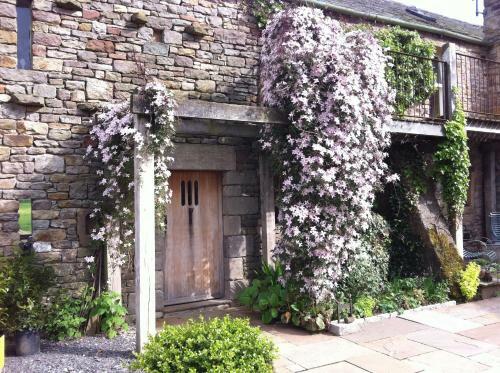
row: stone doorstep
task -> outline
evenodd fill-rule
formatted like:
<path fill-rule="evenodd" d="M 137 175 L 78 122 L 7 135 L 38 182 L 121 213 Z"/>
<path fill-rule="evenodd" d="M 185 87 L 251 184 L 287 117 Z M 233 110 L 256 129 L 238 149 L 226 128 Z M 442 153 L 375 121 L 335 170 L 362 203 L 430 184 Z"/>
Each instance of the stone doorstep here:
<path fill-rule="evenodd" d="M 404 315 L 410 312 L 416 312 L 426 310 L 433 310 L 447 307 L 456 305 L 456 301 L 449 301 L 443 303 L 435 304 L 424 306 L 409 310 L 405 310 L 401 315 L 397 312 L 387 313 L 381 314 L 366 318 L 360 319 L 356 319 L 353 323 L 335 322 L 331 323 L 328 330 L 330 333 L 336 336 L 343 336 L 355 333 L 361 331 L 362 327 L 365 323 L 369 323 L 376 322 Z"/>
<path fill-rule="evenodd" d="M 232 305 L 233 301 L 228 299 L 212 299 L 214 300 L 209 300 L 194 302 L 173 305 L 165 306 L 160 310 L 164 313 L 164 317 L 177 316 L 182 316 L 182 313 L 186 311 L 197 311 L 201 310 L 206 311 L 212 311 L 226 309 Z"/>

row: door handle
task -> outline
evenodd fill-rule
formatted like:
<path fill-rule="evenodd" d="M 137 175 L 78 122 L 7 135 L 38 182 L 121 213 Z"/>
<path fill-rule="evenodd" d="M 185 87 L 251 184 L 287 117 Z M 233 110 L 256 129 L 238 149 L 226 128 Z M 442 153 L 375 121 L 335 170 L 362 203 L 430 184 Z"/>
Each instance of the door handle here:
<path fill-rule="evenodd" d="M 193 210 L 194 210 L 191 206 L 188 210 L 189 214 L 189 225 L 191 226 L 193 222 Z"/>

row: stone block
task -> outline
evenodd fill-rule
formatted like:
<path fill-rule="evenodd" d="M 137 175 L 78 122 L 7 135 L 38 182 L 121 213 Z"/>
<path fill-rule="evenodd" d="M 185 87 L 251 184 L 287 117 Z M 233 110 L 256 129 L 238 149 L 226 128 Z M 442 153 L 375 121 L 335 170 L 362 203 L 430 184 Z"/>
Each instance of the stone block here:
<path fill-rule="evenodd" d="M 2 162 L 2 173 L 7 174 L 18 174 L 23 173 L 24 167 L 23 168 L 23 163 L 19 162 Z"/>
<path fill-rule="evenodd" d="M 113 99 L 113 84 L 100 79 L 88 78 L 86 82 L 86 94 L 88 99 L 93 99 L 97 100 L 110 101 Z"/>
<path fill-rule="evenodd" d="M 75 11 L 80 11 L 83 9 L 82 5 L 79 1 L 75 0 L 56 0 L 55 3 L 59 8 L 64 9 Z"/>
<path fill-rule="evenodd" d="M 23 122 L 18 122 L 18 124 L 17 128 L 20 133 L 37 134 L 46 135 L 48 132 L 48 125 L 47 123 L 39 122 L 25 121 L 21 121 Z"/>
<path fill-rule="evenodd" d="M 181 33 L 175 31 L 165 30 L 163 33 L 163 41 L 168 44 L 182 45 L 183 38 Z"/>
<path fill-rule="evenodd" d="M 15 57 L 5 56 L 0 56 L 0 67 L 9 68 L 16 68 L 17 64 L 17 60 Z"/>
<path fill-rule="evenodd" d="M 226 236 L 237 235 L 241 234 L 241 217 L 239 216 L 224 216 L 223 219 L 223 234 Z"/>
<path fill-rule="evenodd" d="M 200 37 L 207 36 L 212 36 L 213 34 L 213 30 L 208 25 L 198 22 L 193 22 L 193 23 L 185 28 L 185 32 L 186 32 L 194 36 Z"/>
<path fill-rule="evenodd" d="M 55 98 L 56 96 L 57 91 L 56 87 L 50 85 L 44 84 L 35 84 L 33 88 L 33 94 L 37 96 L 48 98 Z"/>
<path fill-rule="evenodd" d="M 0 244 L 3 246 L 14 246 L 17 241 L 18 243 L 19 239 L 19 233 L 17 232 L 4 232 L 0 231 Z"/>
<path fill-rule="evenodd" d="M 51 58 L 39 57 L 35 56 L 34 58 L 33 56 L 33 69 L 35 70 L 52 71 L 62 71 L 63 63 L 64 61 L 61 59 Z"/>
<path fill-rule="evenodd" d="M 258 184 L 259 180 L 256 171 L 230 171 L 223 174 L 223 185 L 231 185 L 248 184 L 253 185 Z"/>
<path fill-rule="evenodd" d="M 225 279 L 228 280 L 236 280 L 243 279 L 245 276 L 244 266 L 243 259 L 241 258 L 227 258 L 224 260 L 225 270 Z"/>
<path fill-rule="evenodd" d="M 12 4 L 2 3 L 0 5 L 0 16 L 3 17 L 15 18 L 17 13 L 16 12 L 16 6 Z"/>
<path fill-rule="evenodd" d="M 3 144 L 8 146 L 17 147 L 25 147 L 32 146 L 33 142 L 33 137 L 29 135 L 21 135 L 5 134 L 3 140 Z"/>
<path fill-rule="evenodd" d="M 16 104 L 28 106 L 41 107 L 45 105 L 45 101 L 43 97 L 39 97 L 34 95 L 16 93 L 11 95 L 11 102 Z"/>
<path fill-rule="evenodd" d="M 114 53 L 115 51 L 115 47 L 113 42 L 104 40 L 103 40 L 92 39 L 88 41 L 86 45 L 86 49 L 89 50 L 99 52 Z"/>
<path fill-rule="evenodd" d="M 259 214 L 259 199 L 256 197 L 223 197 L 223 214 L 228 215 L 236 215 L 255 214 Z"/>
<path fill-rule="evenodd" d="M 169 51 L 169 47 L 167 44 L 163 43 L 155 42 L 151 42 L 153 43 L 148 43 L 144 45 L 143 50 L 144 53 L 149 54 L 157 55 L 168 56 Z"/>
<path fill-rule="evenodd" d="M 0 68 L 0 78 L 4 79 L 8 81 L 19 82 L 26 82 L 43 83 L 47 83 L 47 73 L 43 72 L 39 72 L 31 70 L 10 69 L 4 68 Z"/>
<path fill-rule="evenodd" d="M 32 210 L 32 218 L 36 220 L 50 220 L 55 219 L 59 217 L 59 211 L 57 210 Z"/>
<path fill-rule="evenodd" d="M 142 11 L 138 11 L 140 12 L 134 13 L 131 17 L 131 21 L 136 24 L 139 25 L 143 25 L 147 24 L 148 20 L 148 18 L 146 14 Z"/>
<path fill-rule="evenodd" d="M 243 280 L 227 281 L 225 283 L 225 298 L 228 299 L 236 299 L 238 294 L 246 287 L 251 283 L 247 280 L 241 279 Z"/>
<path fill-rule="evenodd" d="M 138 67 L 137 63 L 133 61 L 117 60 L 113 62 L 114 71 L 116 71 L 125 74 L 129 74 L 136 73 L 138 68 Z"/>
<path fill-rule="evenodd" d="M 49 173 L 64 172 L 65 163 L 63 157 L 49 154 L 45 154 L 43 155 L 39 155 L 35 157 L 35 171 L 42 173 Z"/>
<path fill-rule="evenodd" d="M 18 212 L 19 208 L 19 202 L 15 200 L 0 200 L 0 213 Z"/>
<path fill-rule="evenodd" d="M 32 12 L 33 18 L 35 21 L 40 21 L 49 23 L 54 24 L 58 24 L 62 21 L 61 20 L 60 16 L 56 13 L 37 10 L 33 10 Z"/>
<path fill-rule="evenodd" d="M 57 47 L 61 45 L 62 44 L 62 40 L 60 36 L 55 34 L 51 34 L 43 32 L 34 32 L 33 35 L 33 43 L 40 45 L 55 47 Z"/>
<path fill-rule="evenodd" d="M 0 43 L 5 44 L 15 44 L 17 41 L 17 35 L 15 31 L 8 31 L 0 30 Z"/>
<path fill-rule="evenodd" d="M 0 190 L 4 189 L 14 189 L 14 188 L 16 185 L 16 179 L 12 178 L 13 179 L 0 179 Z"/>
<path fill-rule="evenodd" d="M 194 63 L 193 64 L 193 59 L 188 57 L 182 56 L 175 56 L 174 61 L 174 62 L 176 66 L 185 67 L 189 67 L 189 68 L 193 67 Z"/>
<path fill-rule="evenodd" d="M 209 80 L 199 80 L 197 81 L 196 82 L 196 90 L 201 92 L 204 93 L 211 93 L 215 92 L 216 86 L 216 85 L 215 81 Z"/>
<path fill-rule="evenodd" d="M 57 241 L 61 241 L 65 239 L 66 237 L 66 230 L 64 229 L 47 229 L 45 230 L 35 231 L 33 235 L 35 240 L 38 241 L 50 242 Z"/>
<path fill-rule="evenodd" d="M 87 183 L 85 182 L 76 182 L 78 183 L 74 183 L 70 184 L 69 198 L 73 199 L 83 199 L 87 198 Z"/>
<path fill-rule="evenodd" d="M 10 149 L 11 148 L 7 147 L 0 146 L 0 161 L 4 161 L 9 160 L 10 154 Z"/>
<path fill-rule="evenodd" d="M 254 254 L 254 236 L 237 235 L 239 236 L 230 236 L 224 237 L 224 243 L 225 257 L 230 258 L 234 258 L 241 257 L 250 256 Z"/>

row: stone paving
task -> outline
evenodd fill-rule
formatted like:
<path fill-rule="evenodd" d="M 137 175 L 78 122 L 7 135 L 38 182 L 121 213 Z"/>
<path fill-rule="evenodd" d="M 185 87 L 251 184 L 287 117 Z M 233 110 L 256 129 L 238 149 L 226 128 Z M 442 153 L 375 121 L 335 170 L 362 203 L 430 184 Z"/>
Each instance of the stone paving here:
<path fill-rule="evenodd" d="M 367 324 L 360 332 L 342 337 L 335 337 L 328 334 L 313 334 L 280 325 L 261 326 L 276 343 L 280 350 L 280 358 L 275 365 L 276 373 L 304 372 L 385 372 L 410 372 L 500 372 L 500 297 L 487 300 L 454 306 L 432 311 L 421 311 L 400 317 Z"/>

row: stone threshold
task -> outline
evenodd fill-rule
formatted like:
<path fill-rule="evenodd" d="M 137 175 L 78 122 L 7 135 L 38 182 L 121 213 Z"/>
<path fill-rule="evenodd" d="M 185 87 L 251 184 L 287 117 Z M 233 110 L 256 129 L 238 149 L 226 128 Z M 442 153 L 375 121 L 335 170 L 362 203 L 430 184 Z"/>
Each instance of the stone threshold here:
<path fill-rule="evenodd" d="M 205 311 L 220 310 L 229 308 L 232 304 L 232 300 L 226 299 L 213 299 L 211 300 L 199 301 L 187 303 L 166 306 L 161 309 L 161 312 L 163 312 L 164 316 L 174 316 L 179 313 L 187 311 L 197 311 L 201 310 Z"/>
<path fill-rule="evenodd" d="M 447 302 L 422 306 L 412 309 L 406 310 L 401 313 L 397 312 L 387 313 L 381 314 L 366 318 L 358 319 L 351 323 L 339 322 L 332 322 L 329 327 L 328 331 L 332 334 L 336 336 L 342 336 L 355 333 L 361 331 L 364 324 L 369 323 L 376 322 L 391 318 L 397 317 L 411 312 L 415 312 L 427 310 L 432 310 L 456 305 L 456 301 L 449 301 Z"/>

